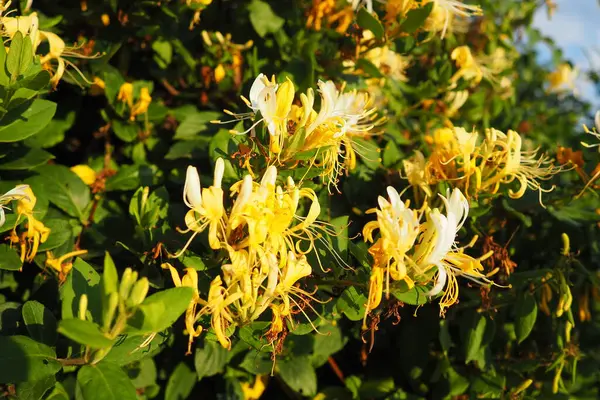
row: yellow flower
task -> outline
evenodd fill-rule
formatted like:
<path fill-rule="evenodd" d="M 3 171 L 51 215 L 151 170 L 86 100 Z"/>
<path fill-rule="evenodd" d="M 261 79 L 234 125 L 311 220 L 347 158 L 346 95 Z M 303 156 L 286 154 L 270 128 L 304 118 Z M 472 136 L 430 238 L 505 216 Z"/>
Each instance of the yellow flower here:
<path fill-rule="evenodd" d="M 211 325 L 220 344 L 225 348 L 230 349 L 231 343 L 226 331 L 230 324 L 234 323 L 234 317 L 228 307 L 242 297 L 241 293 L 228 294 L 227 290 L 223 287 L 221 277 L 217 276 L 210 284 L 208 299 L 205 306 L 200 310 L 199 315 L 211 314 Z"/>
<path fill-rule="evenodd" d="M 142 114 L 147 113 L 149 105 L 151 104 L 152 98 L 149 92 L 149 88 L 143 87 L 140 91 L 140 96 L 137 102 L 131 107 L 130 114 L 130 120 L 134 120 L 137 116 Z"/>
<path fill-rule="evenodd" d="M 441 38 L 443 39 L 447 31 L 456 26 L 456 18 L 466 18 L 478 15 L 482 15 L 482 9 L 478 6 L 465 4 L 461 1 L 457 0 L 429 0 L 424 3 L 434 2 L 433 8 L 426 22 L 425 27 L 426 30 L 432 32 L 441 32 Z"/>
<path fill-rule="evenodd" d="M 129 108 L 133 108 L 133 86 L 130 82 L 125 82 L 120 86 L 117 97 L 117 101 L 119 101 L 127 104 Z"/>
<path fill-rule="evenodd" d="M 92 96 L 96 96 L 104 94 L 105 90 L 105 83 L 102 79 L 98 77 L 94 77 L 92 84 L 90 88 L 90 93 Z"/>
<path fill-rule="evenodd" d="M 222 81 L 225 78 L 226 74 L 225 70 L 222 64 L 220 64 L 215 68 L 214 73 L 215 82 L 218 83 Z"/>
<path fill-rule="evenodd" d="M 27 185 L 19 185 L 11 190 L 0 196 L 0 227 L 3 226 L 6 220 L 4 209 L 8 207 L 4 206 L 9 202 L 14 200 L 18 200 L 22 199 L 26 197 L 30 194 L 32 194 L 31 188 Z"/>
<path fill-rule="evenodd" d="M 182 254 L 197 234 L 209 227 L 209 243 L 212 249 L 217 249 L 221 248 L 221 242 L 224 237 L 224 232 L 225 224 L 223 220 L 224 215 L 223 198 L 223 192 L 221 185 L 224 172 L 224 162 L 220 157 L 216 162 L 215 166 L 213 186 L 202 189 L 200 183 L 198 172 L 195 167 L 189 166 L 187 171 L 183 197 L 185 203 L 190 209 L 184 218 L 188 229 L 182 232 L 194 231 L 194 233 L 185 246 L 178 254 Z"/>
<path fill-rule="evenodd" d="M 191 354 L 191 348 L 194 338 L 199 336 L 202 332 L 202 327 L 194 328 L 197 319 L 196 310 L 197 305 L 201 303 L 201 300 L 199 296 L 198 283 L 198 276 L 197 271 L 192 268 L 185 268 L 186 273 L 181 280 L 178 273 L 178 272 L 170 263 L 164 263 L 160 266 L 164 269 L 168 269 L 175 287 L 191 287 L 193 290 L 193 296 L 186 310 L 185 317 L 185 324 L 189 337 L 187 354 Z"/>
<path fill-rule="evenodd" d="M 49 52 L 40 58 L 40 62 L 48 69 L 54 71 L 53 75 L 50 81 L 55 88 L 64 74 L 67 66 L 72 67 L 87 84 L 92 84 L 79 69 L 76 65 L 69 61 L 67 57 L 88 59 L 92 59 L 100 57 L 99 53 L 91 56 L 87 56 L 80 53 L 77 48 L 66 47 L 64 41 L 57 35 L 51 32 L 40 31 L 40 39 L 43 41 L 47 41 L 49 46 Z M 52 60 L 56 60 L 57 64 L 56 69 L 50 64 Z"/>
<path fill-rule="evenodd" d="M 563 63 L 558 66 L 556 70 L 548 74 L 547 79 L 549 84 L 548 91 L 555 93 L 562 93 L 566 91 L 575 91 L 575 82 L 577 78 L 578 74 L 578 70 L 572 68 L 568 63 Z"/>
<path fill-rule="evenodd" d="M 37 14 L 34 12 L 27 16 L 7 17 L 0 17 L 0 22 L 2 26 L 2 32 L 4 36 L 7 36 L 12 39 L 17 32 L 21 32 L 23 36 L 29 35 L 30 40 L 32 41 L 33 53 L 34 55 L 42 39 L 39 30 L 39 22 Z"/>
<path fill-rule="evenodd" d="M 71 167 L 71 171 L 73 171 L 86 185 L 91 186 L 96 180 L 96 173 L 89 165 L 82 164 Z"/>
<path fill-rule="evenodd" d="M 47 258 L 45 264 L 49 267 L 53 268 L 59 275 L 59 281 L 63 283 L 72 268 L 72 262 L 66 263 L 64 262 L 70 258 L 82 255 L 87 253 L 87 250 L 77 250 L 75 251 L 69 252 L 57 258 L 56 259 L 51 251 L 46 252 Z"/>
<path fill-rule="evenodd" d="M 472 85 L 478 85 L 484 78 L 496 85 L 497 81 L 496 75 L 500 74 L 511 67 L 513 62 L 504 48 L 499 47 L 490 55 L 480 55 L 474 56 L 468 46 L 463 45 L 454 49 L 451 54 L 451 58 L 455 60 L 456 64 L 459 69 L 451 78 L 451 82 L 455 83 L 461 78 L 467 81 L 472 81 Z"/>
<path fill-rule="evenodd" d="M 242 390 L 244 395 L 244 400 L 259 400 L 263 393 L 266 388 L 269 379 L 269 375 L 257 375 L 255 378 L 254 384 L 251 386 L 249 382 L 245 382 L 241 383 Z"/>

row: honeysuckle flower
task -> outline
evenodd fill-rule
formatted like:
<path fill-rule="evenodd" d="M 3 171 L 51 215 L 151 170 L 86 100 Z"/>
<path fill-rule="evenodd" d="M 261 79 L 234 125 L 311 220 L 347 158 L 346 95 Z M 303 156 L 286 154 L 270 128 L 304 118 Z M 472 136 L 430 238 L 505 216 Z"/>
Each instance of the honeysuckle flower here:
<path fill-rule="evenodd" d="M 567 63 L 563 63 L 558 66 L 556 70 L 548 74 L 547 79 L 549 84 L 548 91 L 554 93 L 563 93 L 569 91 L 575 92 L 575 84 L 578 74 L 578 70 L 573 68 Z"/>
<path fill-rule="evenodd" d="M 379 208 L 367 210 L 367 213 L 375 213 L 377 217 L 376 221 L 370 221 L 363 227 L 363 235 L 366 242 L 375 243 L 369 250 L 374 259 L 370 282 L 369 299 L 366 307 L 367 313 L 378 306 L 381 300 L 385 284 L 385 293 L 389 295 L 390 278 L 396 281 L 404 280 L 411 287 L 415 284 L 407 272 L 407 252 L 412 248 L 419 233 L 419 215 L 402 202 L 400 196 L 394 188 L 389 186 L 387 190 L 389 201 L 381 196 L 378 198 Z M 376 242 L 373 235 L 379 229 L 380 237 Z"/>
<path fill-rule="evenodd" d="M 402 161 L 405 174 L 405 177 L 411 186 L 420 188 L 428 197 L 432 195 L 431 189 L 429 187 L 431 179 L 429 176 L 429 172 L 427 168 L 426 160 L 422 152 L 416 150 L 411 157 Z"/>
<path fill-rule="evenodd" d="M 358 10 L 360 7 L 364 6 L 369 13 L 373 13 L 373 0 L 347 0 L 347 2 L 351 4 L 351 5 L 354 10 Z M 379 0 L 382 2 L 384 1 Z"/>
<path fill-rule="evenodd" d="M 29 35 L 32 45 L 33 55 L 35 53 L 42 39 L 40 30 L 39 29 L 39 22 L 37 14 L 34 12 L 27 16 L 5 17 L 0 17 L 0 24 L 2 27 L 2 35 L 12 39 L 17 32 L 19 32 L 24 36 Z M 2 7 L 2 13 L 10 5 L 10 1 L 6 6 Z"/>
<path fill-rule="evenodd" d="M 57 258 L 54 256 L 53 252 L 49 251 L 46 252 L 47 257 L 45 263 L 45 265 L 54 269 L 58 273 L 60 282 L 64 282 L 68 274 L 72 268 L 72 262 L 64 263 L 67 259 L 75 257 L 86 254 L 89 251 L 85 250 L 74 250 L 76 251 L 69 252 Z"/>
<path fill-rule="evenodd" d="M 583 125 L 585 133 L 586 133 L 594 137 L 595 140 L 597 140 L 597 143 L 594 143 L 590 144 L 586 142 L 581 141 L 580 143 L 585 147 L 589 148 L 593 148 L 598 147 L 598 148 L 600 152 L 600 111 L 596 111 L 594 122 L 596 127 L 591 130 L 589 130 L 587 126 Z"/>
<path fill-rule="evenodd" d="M 120 87 L 117 96 L 117 101 L 127 104 L 130 109 L 133 105 L 133 85 L 128 82 L 124 82 Z"/>
<path fill-rule="evenodd" d="M 28 185 L 19 185 L 0 196 L 0 227 L 2 227 L 6 220 L 5 211 L 3 210 L 7 209 L 6 204 L 12 201 L 21 199 L 28 196 L 29 193 L 33 193 Z"/>
<path fill-rule="evenodd" d="M 96 180 L 97 176 L 95 171 L 89 166 L 84 164 L 80 164 L 70 168 L 85 184 L 89 186 L 93 185 Z"/>
<path fill-rule="evenodd" d="M 150 95 L 149 89 L 143 86 L 140 90 L 140 95 L 138 101 L 132 106 L 130 110 L 130 120 L 134 120 L 139 115 L 147 113 L 149 105 L 151 104 L 152 98 Z"/>
<path fill-rule="evenodd" d="M 49 52 L 41 57 L 40 61 L 45 67 L 45 68 L 54 72 L 50 82 L 55 88 L 65 73 L 69 73 L 66 67 L 69 66 L 74 69 L 83 80 L 85 83 L 92 84 L 75 64 L 68 59 L 69 58 L 94 59 L 100 57 L 100 53 L 89 56 L 85 55 L 78 51 L 79 47 L 67 47 L 62 39 L 57 35 L 51 32 L 40 31 L 40 37 L 42 41 L 47 41 L 49 46 Z M 56 70 L 51 64 L 52 59 L 57 62 Z"/>
<path fill-rule="evenodd" d="M 176 256 L 182 254 L 197 234 L 209 227 L 209 244 L 213 249 L 217 249 L 221 248 L 221 241 L 223 238 L 225 226 L 223 220 L 224 215 L 223 198 L 223 192 L 221 185 L 224 172 L 224 161 L 220 158 L 218 158 L 215 165 L 213 185 L 208 188 L 201 189 L 200 181 L 197 169 L 192 166 L 188 166 L 183 196 L 184 202 L 190 209 L 184 218 L 188 229 L 182 233 L 193 231 L 194 233 L 182 250 Z"/>
<path fill-rule="evenodd" d="M 202 303 L 199 295 L 198 284 L 198 276 L 197 271 L 192 268 L 186 268 L 184 278 L 180 278 L 176 269 L 170 263 L 164 263 L 160 266 L 164 269 L 168 269 L 175 287 L 191 287 L 193 290 L 193 295 L 186 310 L 185 317 L 185 324 L 188 335 L 189 336 L 187 354 L 191 354 L 191 348 L 194 338 L 198 337 L 202 332 L 202 327 L 200 326 L 196 329 L 195 325 L 197 317 L 196 309 L 198 305 Z"/>
<path fill-rule="evenodd" d="M 312 5 L 308 12 L 306 26 L 307 28 L 311 28 L 317 31 L 320 31 L 325 20 L 327 26 L 331 27 L 335 24 L 336 25 L 335 31 L 339 33 L 344 34 L 352 23 L 355 17 L 354 11 L 351 5 L 342 8 L 338 10 L 338 5 L 335 0 L 313 0 Z"/>
<path fill-rule="evenodd" d="M 512 61 L 504 48 L 499 47 L 490 55 L 480 54 L 482 55 L 473 55 L 469 47 L 464 45 L 456 48 L 451 52 L 451 57 L 456 63 L 458 70 L 451 78 L 451 82 L 455 83 L 461 78 L 467 81 L 471 81 L 473 86 L 479 84 L 484 78 L 495 84 L 497 80 L 496 76 L 512 66 Z"/>
<path fill-rule="evenodd" d="M 220 344 L 225 348 L 229 349 L 231 346 L 231 341 L 226 331 L 229 326 L 234 323 L 234 317 L 229 308 L 231 304 L 237 301 L 242 297 L 242 293 L 229 294 L 227 290 L 223 287 L 222 277 L 218 276 L 211 282 L 206 304 L 199 312 L 199 316 L 211 314 L 211 325 Z"/>
<path fill-rule="evenodd" d="M 441 32 L 441 38 L 443 39 L 446 33 L 457 18 L 467 18 L 478 15 L 482 15 L 482 11 L 481 7 L 473 5 L 468 5 L 461 1 L 457 0 L 429 0 L 425 3 L 434 2 L 433 8 L 425 26 L 428 31 L 435 32 Z"/>
<path fill-rule="evenodd" d="M 461 91 L 451 91 L 446 94 L 444 100 L 448 103 L 448 107 L 445 111 L 445 115 L 450 118 L 456 115 L 458 111 L 466 102 L 468 100 L 469 94 L 468 90 L 463 90 Z"/>
<path fill-rule="evenodd" d="M 259 400 L 263 393 L 266 388 L 269 379 L 269 375 L 256 375 L 254 383 L 252 385 L 248 382 L 241 383 L 242 390 L 244 395 L 244 400 Z"/>

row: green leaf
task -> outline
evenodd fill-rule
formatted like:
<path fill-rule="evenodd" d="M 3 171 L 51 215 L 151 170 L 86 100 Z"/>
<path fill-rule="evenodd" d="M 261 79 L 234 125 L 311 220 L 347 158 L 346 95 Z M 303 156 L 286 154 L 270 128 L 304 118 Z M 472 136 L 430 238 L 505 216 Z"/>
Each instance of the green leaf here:
<path fill-rule="evenodd" d="M 199 381 L 203 378 L 212 376 L 223 371 L 227 362 L 228 350 L 224 348 L 217 342 L 209 341 L 205 341 L 203 348 L 197 348 L 194 359 L 194 364 Z"/>
<path fill-rule="evenodd" d="M 73 230 L 71 225 L 68 221 L 64 219 L 53 218 L 51 219 L 44 220 L 44 224 L 52 230 L 47 240 L 38 247 L 38 252 L 46 251 L 55 249 L 66 243 L 73 238 Z M 59 256 L 63 254 L 54 254 L 54 256 Z M 38 193 L 34 191 L 34 193 Z"/>
<path fill-rule="evenodd" d="M 327 362 L 328 357 L 341 350 L 344 346 L 348 339 L 343 335 L 341 329 L 336 325 L 328 324 L 320 327 L 319 330 L 322 334 L 315 335 L 315 337 L 311 359 L 312 365 L 316 368 L 321 366 Z"/>
<path fill-rule="evenodd" d="M 123 366 L 143 359 L 147 357 L 151 357 L 161 351 L 166 346 L 166 342 L 169 336 L 167 334 L 159 333 L 147 343 L 149 336 L 136 336 L 122 335 L 118 337 L 116 342 L 108 354 L 103 360 L 108 361 Z"/>
<path fill-rule="evenodd" d="M 5 384 L 29 381 L 36 381 L 53 375 L 61 369 L 61 364 L 56 358 L 56 354 L 51 348 L 28 337 L 19 335 L 8 337 L 0 336 L 0 373 L 0 383 Z"/>
<path fill-rule="evenodd" d="M 65 282 L 60 288 L 60 296 L 62 304 L 62 319 L 75 318 L 78 314 L 80 299 L 83 294 L 86 294 L 88 298 L 88 308 L 94 320 L 100 321 L 102 316 L 101 311 L 100 275 L 96 272 L 94 268 L 78 257 L 74 263 L 71 272 L 69 273 Z"/>
<path fill-rule="evenodd" d="M 154 50 L 155 54 L 153 58 L 157 65 L 162 69 L 166 69 L 172 61 L 173 52 L 173 48 L 170 42 L 166 40 L 159 39 L 152 42 L 152 49 Z"/>
<path fill-rule="evenodd" d="M 428 289 L 427 287 L 419 286 L 415 286 L 409 290 L 407 284 L 403 281 L 398 282 L 394 282 L 391 286 L 390 291 L 395 298 L 407 304 L 414 305 L 421 305 L 427 303 L 428 299 L 427 295 Z"/>
<path fill-rule="evenodd" d="M 49 394 L 46 399 L 47 400 L 68 400 L 70 399 L 69 395 L 62 384 L 59 382 L 57 382 L 54 387 L 54 388 Z"/>
<path fill-rule="evenodd" d="M 77 378 L 77 387 L 81 395 L 80 399 L 85 400 L 137 400 L 136 390 L 128 376 L 118 365 L 103 361 L 94 365 L 85 365 L 78 371 Z"/>
<path fill-rule="evenodd" d="M 22 75 L 32 63 L 33 59 L 33 52 L 31 39 L 28 37 L 24 38 L 21 32 L 18 30 L 11 40 L 11 43 L 6 62 L 6 67 L 8 71 L 13 77 L 14 80 L 18 75 Z"/>
<path fill-rule="evenodd" d="M 99 349 L 111 347 L 115 341 L 106 337 L 102 332 L 97 324 L 86 320 L 82 320 L 78 318 L 67 318 L 69 319 L 64 319 L 59 322 L 58 332 L 76 342 L 90 347 L 95 349 Z"/>
<path fill-rule="evenodd" d="M 317 392 L 317 379 L 315 371 L 308 356 L 302 356 L 279 361 L 277 365 L 278 372 L 283 381 L 294 391 L 306 396 L 314 396 Z"/>
<path fill-rule="evenodd" d="M 141 334 L 157 332 L 161 332 L 171 326 L 183 313 L 187 308 L 193 296 L 193 289 L 189 287 L 177 287 L 158 292 L 146 298 L 140 306 L 133 317 L 128 321 L 130 333 Z"/>
<path fill-rule="evenodd" d="M 51 154 L 41 149 L 20 148 L 10 153 L 10 155 L 2 159 L 0 163 L 0 170 L 24 170 L 31 169 L 46 163 L 55 157 Z"/>
<path fill-rule="evenodd" d="M 537 303 L 533 295 L 528 291 L 519 297 L 516 303 L 516 312 L 515 331 L 518 343 L 523 342 L 530 334 L 536 322 L 538 310 Z"/>
<path fill-rule="evenodd" d="M 183 362 L 180 362 L 175 369 L 169 378 L 166 388 L 165 400 L 183 400 L 189 398 L 192 390 L 197 380 L 196 374 Z"/>
<path fill-rule="evenodd" d="M 125 165 L 120 168 L 118 172 L 107 180 L 106 185 L 106 191 L 129 190 L 133 190 L 138 188 L 141 186 L 148 186 L 153 184 L 152 180 L 153 172 L 149 166 L 145 165 Z"/>
<path fill-rule="evenodd" d="M 19 334 L 22 326 L 22 313 L 21 311 L 22 307 L 20 303 L 12 302 L 7 302 L 0 304 L 0 334 L 6 336 Z"/>
<path fill-rule="evenodd" d="M 377 17 L 375 13 L 371 14 L 363 7 L 361 7 L 357 15 L 357 22 L 359 26 L 363 29 L 369 30 L 373 33 L 374 37 L 378 39 L 382 39 L 384 35 L 384 28 L 382 24 Z"/>
<path fill-rule="evenodd" d="M 67 167 L 60 165 L 48 165 L 36 170 L 41 176 L 47 179 L 47 184 L 45 188 L 48 197 L 51 203 L 52 203 L 69 215 L 77 218 L 81 221 L 86 221 L 84 211 L 90 202 L 91 198 L 89 187 L 73 172 Z"/>
<path fill-rule="evenodd" d="M 56 103 L 46 100 L 37 99 L 10 110 L 4 115 L 0 121 L 0 142 L 16 142 L 27 138 L 37 133 L 49 124 L 56 111 Z"/>
<path fill-rule="evenodd" d="M 7 72 L 5 66 L 6 62 L 7 54 L 6 50 L 4 46 L 1 46 L 0 51 L 0 86 L 4 87 L 9 86 L 10 82 L 9 76 L 5 73 Z"/>
<path fill-rule="evenodd" d="M 45 344 L 51 346 L 55 344 L 57 337 L 57 321 L 53 314 L 42 304 L 36 301 L 27 301 L 22 308 L 22 314 L 25 325 L 31 337 L 37 341 Z"/>
<path fill-rule="evenodd" d="M 133 122 L 124 122 L 117 120 L 112 120 L 112 126 L 113 130 L 117 137 L 127 143 L 134 141 L 138 137 L 139 127 Z"/>
<path fill-rule="evenodd" d="M 482 315 L 476 312 L 473 316 L 471 323 L 471 327 L 467 334 L 465 349 L 466 349 L 466 357 L 465 362 L 467 363 L 477 359 L 480 351 L 483 340 L 484 334 L 486 329 L 487 319 Z"/>
<path fill-rule="evenodd" d="M 410 11 L 407 14 L 406 20 L 402 23 L 401 28 L 404 32 L 409 33 L 413 33 L 422 26 L 427 18 L 430 14 L 435 3 L 431 2 L 422 7 L 417 8 Z"/>
<path fill-rule="evenodd" d="M 338 299 L 336 305 L 337 309 L 345 315 L 349 319 L 353 321 L 358 321 L 363 319 L 365 311 L 365 304 L 367 303 L 367 299 L 365 295 L 361 293 L 359 293 L 355 287 L 351 286 L 344 290 Z"/>
<path fill-rule="evenodd" d="M 203 112 L 197 112 L 186 116 L 177 128 L 173 139 L 178 140 L 188 140 L 196 138 L 197 134 L 208 128 L 210 121 L 217 119 L 222 115 L 221 113 L 209 111 L 205 111 Z"/>
<path fill-rule="evenodd" d="M 35 381 L 29 381 L 21 383 L 16 385 L 16 395 L 19 400 L 37 400 L 41 399 L 46 392 L 55 385 L 56 381 L 54 375 L 50 375 Z"/>
<path fill-rule="evenodd" d="M 19 270 L 23 264 L 18 254 L 15 249 L 11 248 L 8 244 L 0 244 L 0 269 L 6 270 L 15 271 Z"/>
<path fill-rule="evenodd" d="M 103 294 L 106 296 L 118 291 L 119 280 L 116 266 L 109 252 L 105 252 L 104 265 L 101 284 L 103 289 Z"/>
<path fill-rule="evenodd" d="M 274 33 L 283 27 L 285 20 L 274 13 L 270 5 L 262 0 L 253 0 L 248 6 L 250 22 L 259 36 L 262 37 L 269 33 Z"/>

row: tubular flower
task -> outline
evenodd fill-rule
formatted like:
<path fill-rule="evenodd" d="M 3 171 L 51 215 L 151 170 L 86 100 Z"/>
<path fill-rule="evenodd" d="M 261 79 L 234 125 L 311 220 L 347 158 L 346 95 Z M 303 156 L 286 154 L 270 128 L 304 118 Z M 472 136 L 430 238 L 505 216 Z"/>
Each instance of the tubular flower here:
<path fill-rule="evenodd" d="M 170 263 L 164 263 L 160 266 L 164 269 L 168 269 L 175 287 L 191 287 L 193 290 L 193 296 L 186 310 L 185 317 L 185 324 L 189 337 L 187 354 L 191 354 L 191 346 L 195 337 L 198 337 L 202 331 L 202 327 L 194 328 L 197 318 L 196 307 L 203 302 L 202 301 L 199 296 L 198 283 L 198 276 L 197 271 L 192 268 L 185 268 L 186 274 L 180 279 L 179 274 L 175 268 Z"/>
<path fill-rule="evenodd" d="M 394 188 L 388 187 L 389 200 L 379 197 L 379 208 L 371 211 L 377 214 L 377 220 L 367 223 L 363 229 L 363 234 L 367 242 L 374 242 L 373 233 L 377 228 L 380 232 L 380 238 L 370 247 L 369 252 L 373 258 L 368 300 L 366 308 L 365 321 L 368 313 L 379 305 L 385 285 L 388 293 L 390 277 L 395 281 L 403 280 L 410 288 L 416 285 L 424 285 L 432 281 L 433 286 L 427 294 L 432 297 L 444 291 L 440 304 L 440 311 L 443 316 L 446 308 L 458 301 L 458 285 L 456 276 L 462 276 L 481 285 L 494 284 L 481 273 L 483 269 L 480 261 L 492 254 L 476 259 L 464 254 L 464 248 L 456 247 L 455 238 L 467 218 L 469 209 L 468 202 L 459 189 L 454 189 L 449 197 L 440 196 L 446 210 L 445 216 L 437 208 L 431 209 L 424 207 L 426 221 L 421 223 L 419 214 L 400 201 L 400 197 Z"/>
<path fill-rule="evenodd" d="M 499 47 L 490 55 L 473 55 L 468 46 L 460 46 L 452 50 L 451 57 L 456 63 L 458 70 L 451 78 L 451 82 L 455 83 L 461 78 L 467 81 L 472 81 L 473 86 L 479 84 L 484 78 L 494 84 L 497 82 L 497 76 L 512 66 L 512 61 L 505 49 Z"/>
<path fill-rule="evenodd" d="M 194 233 L 184 248 L 179 254 L 183 253 L 193 238 L 208 227 L 209 229 L 209 243 L 212 249 L 217 249 L 221 248 L 221 242 L 223 239 L 225 223 L 223 220 L 224 215 L 223 200 L 223 192 L 221 185 L 224 172 L 224 163 L 220 157 L 216 162 L 215 167 L 213 185 L 208 188 L 201 188 L 198 172 L 195 167 L 188 166 L 183 196 L 184 202 L 190 209 L 184 218 L 188 229 L 183 232 L 193 231 Z"/>
<path fill-rule="evenodd" d="M 355 17 L 354 11 L 351 6 L 344 7 L 338 11 L 335 0 L 312 0 L 312 6 L 308 12 L 306 26 L 307 28 L 311 28 L 319 32 L 326 21 L 325 26 L 331 27 L 335 24 L 337 24 L 335 31 L 341 34 L 345 33 Z"/>
<path fill-rule="evenodd" d="M 5 211 L 3 210 L 7 209 L 6 204 L 12 201 L 22 199 L 28 196 L 29 193 L 32 193 L 30 187 L 27 185 L 19 185 L 4 194 L 0 196 L 0 227 L 2 227 L 6 220 Z"/>
<path fill-rule="evenodd" d="M 16 224 L 11 233 L 10 239 L 12 244 L 20 243 L 21 255 L 21 260 L 31 262 L 37 253 L 38 246 L 47 240 L 51 230 L 45 226 L 42 222 L 37 220 L 34 216 L 34 208 L 37 200 L 31 188 L 29 186 L 21 188 L 19 192 L 23 194 L 17 201 L 17 212 L 18 216 Z M 27 230 L 20 235 L 22 236 L 17 235 L 16 229 L 20 219 L 23 214 L 27 219 Z"/>
<path fill-rule="evenodd" d="M 424 3 L 434 2 L 434 3 L 431 13 L 426 22 L 425 27 L 426 30 L 432 32 L 441 32 L 441 38 L 443 39 L 447 31 L 451 30 L 455 30 L 458 25 L 457 18 L 468 18 L 477 15 L 482 15 L 482 9 L 478 6 L 464 4 L 462 1 L 456 0 L 429 0 Z"/>
<path fill-rule="evenodd" d="M 151 104 L 152 98 L 149 92 L 149 88 L 143 87 L 140 91 L 140 96 L 137 102 L 131 107 L 130 112 L 130 120 L 134 120 L 139 115 L 147 113 L 149 105 Z"/>
<path fill-rule="evenodd" d="M 48 266 L 52 268 L 58 273 L 60 282 L 64 282 L 68 274 L 72 268 L 72 262 L 65 263 L 66 260 L 70 258 L 86 254 L 88 250 L 78 250 L 69 252 L 57 258 L 56 259 L 51 251 L 46 252 L 47 258 L 45 262 L 46 266 Z"/>
<path fill-rule="evenodd" d="M 595 123 L 595 128 L 594 128 L 590 131 L 586 125 L 583 126 L 585 133 L 589 134 L 589 135 L 593 136 L 597 143 L 594 143 L 590 144 L 582 141 L 581 144 L 585 147 L 589 148 L 593 148 L 597 147 L 600 152 L 600 132 L 599 134 L 600 126 L 600 111 L 599 111 L 597 112 L 596 112 L 594 121 Z"/>
<path fill-rule="evenodd" d="M 569 91 L 574 92 L 575 90 L 575 82 L 577 78 L 578 74 L 578 70 L 575 68 L 574 70 L 568 63 L 563 63 L 558 66 L 556 70 L 548 74 L 547 79 L 549 84 L 548 91 L 555 93 L 564 93 Z"/>
<path fill-rule="evenodd" d="M 222 275 L 213 281 L 207 299 L 196 301 L 204 307 L 196 314 L 195 321 L 203 315 L 211 315 L 211 324 L 221 344 L 226 348 L 230 345 L 228 328 L 248 323 L 257 319 L 268 309 L 275 310 L 270 335 L 277 335 L 283 330 L 283 320 L 287 318 L 291 323 L 292 308 L 302 309 L 293 296 L 302 298 L 302 306 L 307 304 L 306 298 L 318 301 L 295 285 L 313 271 L 305 256 L 314 249 L 314 242 L 321 239 L 322 233 L 336 234 L 323 224 L 315 221 L 321 210 L 314 190 L 299 187 L 289 176 L 284 186 L 277 183 L 277 168 L 271 165 L 257 183 L 249 174 L 230 188 L 233 203 L 228 213 L 224 207 L 221 183 L 224 165 L 222 160 L 218 160 L 215 170 L 215 184 L 209 188 L 201 190 L 197 171 L 192 166 L 188 168 L 184 193 L 184 202 L 190 209 L 186 216 L 187 231 L 195 232 L 179 255 L 184 251 L 197 233 L 209 228 L 209 242 L 213 249 L 224 249 L 229 260 L 221 266 Z M 301 215 L 298 210 L 306 200 L 308 206 L 306 213 Z"/>
<path fill-rule="evenodd" d="M 464 128 L 440 128 L 429 141 L 433 146 L 432 152 L 425 164 L 424 176 L 428 177 L 428 185 L 434 185 L 441 181 L 446 181 L 453 186 L 461 189 L 466 195 L 476 196 L 480 193 L 496 194 L 502 185 L 508 185 L 515 181 L 519 183 L 519 188 L 515 191 L 509 188 L 508 193 L 511 198 L 521 198 L 527 189 L 539 191 L 541 204 L 541 193 L 552 191 L 553 187 L 546 189 L 542 187 L 540 181 L 548 180 L 564 169 L 560 166 L 555 166 L 550 158 L 543 154 L 538 156 L 538 149 L 530 150 L 523 150 L 521 137 L 517 132 L 509 130 L 507 134 L 492 128 L 487 130 L 484 139 L 478 144 L 479 136 L 476 131 L 469 133 Z M 412 186 L 420 188 L 428 195 L 422 180 L 418 181 L 412 173 Z M 413 171 L 412 166 L 417 155 L 404 165 L 406 175 Z"/>
<path fill-rule="evenodd" d="M 292 168 L 302 161 L 296 159 L 298 154 L 303 154 L 304 159 L 309 158 L 310 166 L 317 165 L 322 167 L 321 177 L 331 185 L 337 185 L 338 177 L 344 171 L 353 169 L 356 164 L 356 154 L 360 148 L 357 139 L 370 137 L 374 128 L 384 121 L 377 118 L 376 111 L 371 105 L 372 101 L 369 94 L 355 91 L 341 93 L 332 81 L 318 82 L 321 106 L 318 112 L 313 109 L 315 98 L 313 89 L 299 95 L 301 106 L 293 104 L 295 92 L 292 82 L 288 80 L 280 85 L 260 74 L 255 80 L 250 91 L 249 99 L 242 97 L 251 112 L 236 114 L 225 109 L 226 113 L 234 117 L 234 121 L 212 121 L 216 123 L 235 122 L 248 119 L 255 119 L 259 111 L 261 116 L 245 132 L 231 131 L 235 134 L 245 134 L 254 130 L 262 122 L 269 133 L 269 150 L 279 164 L 289 164 Z"/>
<path fill-rule="evenodd" d="M 0 23 L 2 27 L 2 35 L 12 39 L 17 32 L 19 32 L 24 36 L 29 35 L 29 37 L 32 42 L 33 53 L 35 53 L 42 39 L 39 29 L 39 20 L 36 12 L 26 16 L 8 17 L 0 17 Z M 10 6 L 10 2 L 5 6 L 6 7 Z"/>
<path fill-rule="evenodd" d="M 125 82 L 120 86 L 117 97 L 117 101 L 127 104 L 129 108 L 133 108 L 133 89 L 134 89 L 132 84 L 128 82 Z"/>

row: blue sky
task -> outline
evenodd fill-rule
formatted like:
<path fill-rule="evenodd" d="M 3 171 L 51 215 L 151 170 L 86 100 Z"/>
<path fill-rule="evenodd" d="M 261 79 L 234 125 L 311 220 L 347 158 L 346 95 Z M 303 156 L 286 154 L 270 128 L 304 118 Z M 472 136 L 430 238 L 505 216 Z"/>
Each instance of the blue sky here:
<path fill-rule="evenodd" d="M 600 5 L 597 0 L 554 0 L 558 7 L 552 18 L 548 19 L 545 7 L 540 8 L 534 18 L 534 25 L 546 36 L 551 37 L 564 52 L 565 57 L 573 63 L 582 71 L 593 69 L 600 70 Z M 587 99 L 600 106 L 600 99 L 591 83 L 586 81 L 581 73 L 577 85 L 582 97 Z M 541 50 L 540 55 L 544 61 L 549 59 L 549 53 Z"/>

